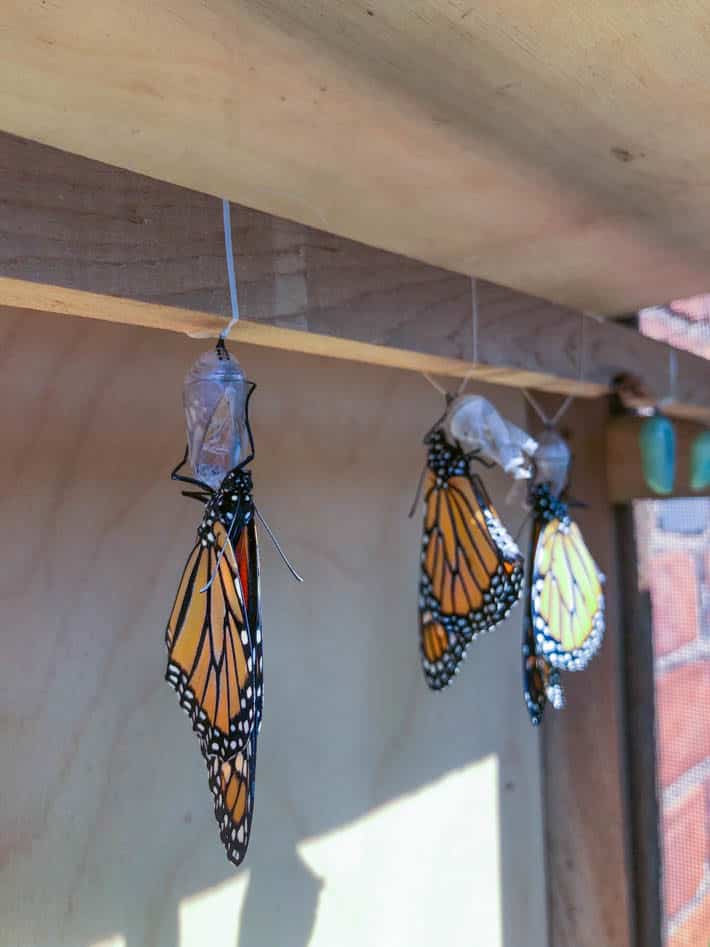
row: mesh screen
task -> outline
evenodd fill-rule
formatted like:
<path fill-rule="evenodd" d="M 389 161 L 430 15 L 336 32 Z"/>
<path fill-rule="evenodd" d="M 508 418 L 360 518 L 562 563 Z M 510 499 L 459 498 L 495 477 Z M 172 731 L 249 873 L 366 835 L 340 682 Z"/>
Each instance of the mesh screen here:
<path fill-rule="evenodd" d="M 637 532 L 640 585 L 650 593 L 654 657 L 657 779 L 662 861 L 662 905 L 664 946 L 671 947 L 710 947 L 710 500 L 703 498 L 635 501 L 634 510 Z M 669 306 L 643 310 L 639 315 L 639 328 L 643 333 L 710 358 L 710 295 L 676 301 Z"/>

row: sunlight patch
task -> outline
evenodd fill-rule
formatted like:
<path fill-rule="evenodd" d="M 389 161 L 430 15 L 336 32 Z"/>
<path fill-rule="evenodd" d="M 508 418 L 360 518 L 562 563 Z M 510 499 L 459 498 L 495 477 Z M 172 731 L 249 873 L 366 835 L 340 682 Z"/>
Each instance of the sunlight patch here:
<path fill-rule="evenodd" d="M 235 947 L 238 941 L 241 914 L 248 887 L 249 875 L 248 870 L 242 870 L 237 877 L 183 899 L 179 906 L 179 947 Z"/>
<path fill-rule="evenodd" d="M 297 845 L 300 856 L 325 883 L 320 899 L 311 944 L 345 947 L 373 943 L 373 931 L 378 944 L 406 944 L 410 947 L 429 947 L 433 943 L 444 943 L 449 947 L 469 947 L 473 942 L 491 947 L 503 947 L 500 850 L 498 757 L 491 755 L 455 771 L 420 790 L 400 797 L 341 829 Z"/>

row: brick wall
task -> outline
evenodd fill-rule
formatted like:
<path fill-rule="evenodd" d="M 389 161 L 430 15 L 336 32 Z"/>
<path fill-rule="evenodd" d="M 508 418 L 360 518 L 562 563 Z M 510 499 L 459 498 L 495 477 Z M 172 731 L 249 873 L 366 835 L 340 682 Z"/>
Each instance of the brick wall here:
<path fill-rule="evenodd" d="M 640 556 L 641 583 L 648 588 L 651 596 L 656 689 L 657 738 L 657 764 L 663 875 L 663 910 L 666 947 L 710 947 L 710 500 L 696 499 L 641 501 L 635 504 Z"/>

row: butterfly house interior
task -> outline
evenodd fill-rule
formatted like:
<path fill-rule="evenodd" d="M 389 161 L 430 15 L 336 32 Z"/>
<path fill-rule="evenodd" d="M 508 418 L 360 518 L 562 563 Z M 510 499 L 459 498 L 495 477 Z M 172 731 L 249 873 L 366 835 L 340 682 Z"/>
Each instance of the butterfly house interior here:
<path fill-rule="evenodd" d="M 624 589 L 618 510 L 649 491 L 638 448 L 643 408 L 659 404 L 675 425 L 679 448 L 675 496 L 688 492 L 690 446 L 710 418 L 710 376 L 704 359 L 637 332 L 629 313 L 710 287 L 707 193 L 697 182 L 707 123 L 690 125 L 708 67 L 694 28 L 664 17 L 666 2 L 627 23 L 612 9 L 547 14 L 506 2 L 489 12 L 459 0 L 329 5 L 290 3 L 75 3 L 9 7 L 0 36 L 0 207 L 0 310 L 3 470 L 2 652 L 0 656 L 0 947 L 321 947 L 482 944 L 486 947 L 634 947 L 639 897 L 629 766 L 626 637 L 634 628 Z M 435 694 L 422 673 L 420 643 L 430 667 L 468 633 L 441 620 L 442 593 L 421 605 L 419 576 L 428 569 L 427 596 L 437 583 L 436 528 L 431 489 L 470 490 L 469 463 L 527 562 L 531 529 L 526 484 L 465 457 L 457 474 L 434 469 L 414 518 L 408 516 L 428 449 L 421 442 L 462 382 L 513 424 L 539 438 L 542 412 L 551 416 L 571 396 L 557 427 L 572 449 L 571 512 L 605 581 L 606 636 L 587 669 L 562 673 L 567 705 L 533 728 L 523 696 L 521 645 L 528 594 L 468 649 L 452 685 Z M 253 499 L 304 582 L 296 584 L 261 527 L 260 629 L 239 535 L 219 511 L 200 532 L 211 552 L 203 576 L 231 583 L 208 619 L 199 571 L 177 588 L 209 495 L 187 500 L 169 474 L 185 450 L 182 379 L 230 320 L 222 197 L 231 201 L 233 250 L 241 316 L 227 344 L 257 388 L 251 400 Z M 180 597 L 198 602 L 202 645 L 221 649 L 218 627 L 234 594 L 233 677 L 238 683 L 234 751 L 210 741 L 208 698 L 184 652 L 198 621 Z M 667 136 L 658 129 L 658 103 L 672 87 L 687 90 L 688 114 L 669 104 Z M 246 783 L 262 701 L 253 820 L 228 819 L 252 809 Z M 167 624 L 173 682 L 193 711 L 202 746 L 165 678 Z M 500 535 L 492 553 L 468 552 L 487 576 L 502 568 Z M 641 387 L 613 400 L 614 378 L 626 371 Z M 263 691 L 251 663 L 263 635 Z M 663 84 L 651 65 L 660 55 L 676 83 Z"/>

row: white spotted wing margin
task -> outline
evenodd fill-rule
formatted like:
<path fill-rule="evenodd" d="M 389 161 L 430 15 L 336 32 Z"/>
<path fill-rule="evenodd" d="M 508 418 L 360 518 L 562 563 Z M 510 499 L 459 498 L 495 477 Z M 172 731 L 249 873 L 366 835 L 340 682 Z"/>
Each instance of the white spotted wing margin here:
<path fill-rule="evenodd" d="M 219 520 L 201 524 L 197 542 L 188 559 L 166 630 L 168 657 L 166 679 L 178 693 L 181 706 L 188 712 L 205 754 L 227 760 L 244 748 L 261 712 L 261 632 L 259 614 L 259 570 L 256 528 L 252 518 L 240 531 L 234 544 L 230 542 L 227 531 Z"/>
<path fill-rule="evenodd" d="M 219 829 L 220 837 L 225 849 L 228 860 L 236 866 L 240 865 L 246 854 L 250 838 L 255 796 L 255 775 L 258 726 L 253 728 L 245 747 L 229 760 L 222 760 L 216 756 L 207 757 L 207 764 L 210 789 L 213 795 L 215 816 Z"/>
<path fill-rule="evenodd" d="M 202 752 L 207 764 L 209 786 L 213 797 L 215 817 L 228 860 L 237 867 L 245 858 L 250 838 L 255 799 L 255 775 L 258 737 L 261 725 L 263 702 L 263 651 L 260 608 L 260 577 L 258 543 L 255 523 L 253 518 L 245 527 L 236 548 L 237 569 L 235 579 L 241 600 L 245 602 L 245 619 L 252 644 L 251 679 L 245 693 L 254 706 L 254 713 L 245 743 L 232 755 L 226 758 L 212 752 L 206 741 L 202 742 Z"/>

